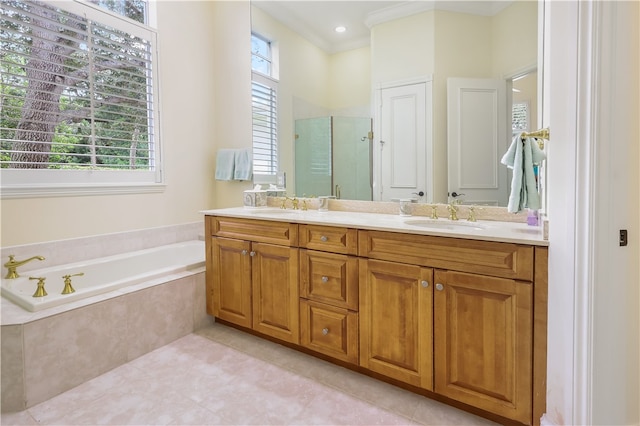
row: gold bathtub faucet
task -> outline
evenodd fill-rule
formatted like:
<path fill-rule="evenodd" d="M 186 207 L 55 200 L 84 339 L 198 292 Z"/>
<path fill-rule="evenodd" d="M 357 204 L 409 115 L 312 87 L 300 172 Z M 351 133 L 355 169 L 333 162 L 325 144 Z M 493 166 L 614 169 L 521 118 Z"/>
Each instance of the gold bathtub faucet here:
<path fill-rule="evenodd" d="M 41 261 L 46 259 L 42 256 L 36 256 L 20 261 L 15 261 L 15 255 L 9 255 L 9 261 L 4 264 L 8 271 L 5 277 L 7 279 L 14 279 L 19 277 L 19 274 L 17 272 L 17 267 L 21 266 L 35 259 L 41 260 Z"/>
<path fill-rule="evenodd" d="M 45 283 L 46 277 L 29 277 L 29 280 L 38 280 L 37 287 L 37 288 L 35 292 L 32 296 L 33 297 L 43 297 L 48 295 L 44 287 Z"/>
<path fill-rule="evenodd" d="M 65 275 L 62 277 L 64 280 L 64 288 L 61 294 L 70 294 L 74 292 L 75 292 L 75 290 L 72 286 L 71 277 L 78 276 L 82 276 L 85 274 L 81 272 L 75 274 Z"/>

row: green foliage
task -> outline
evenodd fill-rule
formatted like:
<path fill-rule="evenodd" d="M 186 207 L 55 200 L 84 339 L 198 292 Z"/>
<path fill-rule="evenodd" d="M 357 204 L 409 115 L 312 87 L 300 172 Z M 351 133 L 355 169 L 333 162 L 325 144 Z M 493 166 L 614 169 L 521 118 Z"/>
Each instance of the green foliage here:
<path fill-rule="evenodd" d="M 117 30 L 92 22 L 92 39 L 94 47 L 91 52 L 87 52 L 86 36 L 75 32 L 68 23 L 60 27 L 59 33 L 65 36 L 57 42 L 71 49 L 64 57 L 63 67 L 67 84 L 63 89 L 57 105 L 50 105 L 53 112 L 59 112 L 54 134 L 50 135 L 49 169 L 88 167 L 121 169 L 138 168 L 146 169 L 149 165 L 149 124 L 147 111 L 149 75 L 146 65 L 148 58 L 145 41 Z M 3 0 L 3 7 L 7 5 L 7 18 L 0 17 L 3 30 L 0 34 L 0 160 L 3 167 L 9 167 L 10 155 L 28 105 L 25 101 L 31 84 L 27 72 L 32 57 L 32 28 L 30 7 L 52 7 L 42 4 L 16 0 Z M 144 23 L 146 0 L 92 0 L 96 4 L 123 14 Z M 82 22 L 84 18 L 75 16 L 54 7 L 57 20 Z M 89 54 L 93 55 L 94 72 L 89 73 Z M 53 42 L 50 48 L 55 49 Z"/>

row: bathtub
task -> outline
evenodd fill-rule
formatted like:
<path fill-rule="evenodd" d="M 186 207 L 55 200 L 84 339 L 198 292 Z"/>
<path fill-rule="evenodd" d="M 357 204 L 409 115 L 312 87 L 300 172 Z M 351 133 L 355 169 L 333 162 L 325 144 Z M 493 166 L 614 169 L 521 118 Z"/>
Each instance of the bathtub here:
<path fill-rule="evenodd" d="M 90 260 L 23 272 L 18 267 L 19 278 L 9 280 L 3 278 L 1 282 L 0 294 L 28 311 L 34 312 L 112 291 L 173 273 L 204 267 L 205 261 L 205 246 L 203 241 L 194 240 Z M 46 277 L 45 285 L 46 297 L 32 297 L 37 288 L 37 280 L 30 280 L 29 277 Z M 76 292 L 61 295 L 64 287 L 63 275 L 72 275 L 81 273 L 85 275 L 72 277 L 72 285 Z"/>

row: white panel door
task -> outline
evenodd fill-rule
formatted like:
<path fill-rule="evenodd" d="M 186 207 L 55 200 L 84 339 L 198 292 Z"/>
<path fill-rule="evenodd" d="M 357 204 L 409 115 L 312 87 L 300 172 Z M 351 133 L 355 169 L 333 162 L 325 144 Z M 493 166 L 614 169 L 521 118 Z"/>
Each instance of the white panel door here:
<path fill-rule="evenodd" d="M 449 200 L 457 199 L 466 204 L 493 205 L 507 206 L 508 200 L 508 176 L 506 166 L 501 164 L 500 160 L 508 148 L 509 138 L 507 119 L 506 81 L 502 80 L 450 78 L 447 82 L 448 154 L 448 184 Z"/>
<path fill-rule="evenodd" d="M 427 118 L 426 113 L 427 85 L 431 82 L 422 82 L 413 84 L 384 88 L 380 92 L 380 136 L 378 140 L 379 145 L 380 171 L 380 184 L 377 191 L 379 201 L 390 201 L 402 198 L 412 198 L 419 202 L 423 202 L 432 199 L 432 194 L 425 194 L 430 187 L 427 181 L 427 140 L 426 136 Z"/>

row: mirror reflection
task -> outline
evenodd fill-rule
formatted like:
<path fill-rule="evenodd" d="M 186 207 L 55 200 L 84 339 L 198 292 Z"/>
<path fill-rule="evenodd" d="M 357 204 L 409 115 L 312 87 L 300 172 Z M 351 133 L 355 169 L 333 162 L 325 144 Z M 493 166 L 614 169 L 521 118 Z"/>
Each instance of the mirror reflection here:
<path fill-rule="evenodd" d="M 344 199 L 389 200 L 408 197 L 420 202 L 447 202 L 452 192 L 467 194 L 461 201 L 505 206 L 502 197 L 492 195 L 474 199 L 474 187 L 493 187 L 507 195 L 509 178 L 506 168 L 498 163 L 516 131 L 537 129 L 537 1 L 494 2 L 426 1 L 253 1 L 251 8 L 252 32 L 270 42 L 273 50 L 273 77 L 277 81 L 278 135 L 278 169 L 287 173 L 287 192 L 300 196 L 333 195 Z M 452 143 L 449 127 L 454 119 L 450 110 L 450 79 L 466 79 L 465 84 L 493 81 L 501 88 L 486 95 L 500 97 L 501 108 L 483 115 L 481 127 L 496 128 L 491 135 L 465 135 Z M 452 184 L 451 163 L 456 163 L 458 181 Z M 333 31 L 339 24 L 347 28 L 342 34 Z M 402 89 L 412 86 L 415 93 L 403 94 Z M 494 120 L 495 124 L 488 125 L 483 120 Z"/>

